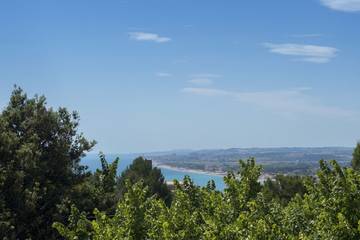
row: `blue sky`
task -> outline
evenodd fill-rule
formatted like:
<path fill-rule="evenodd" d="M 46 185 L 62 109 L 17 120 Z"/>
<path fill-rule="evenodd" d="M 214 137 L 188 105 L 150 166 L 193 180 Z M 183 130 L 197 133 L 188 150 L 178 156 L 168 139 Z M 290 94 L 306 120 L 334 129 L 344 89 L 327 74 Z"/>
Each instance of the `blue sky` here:
<path fill-rule="evenodd" d="M 46 95 L 50 106 L 64 106 L 71 110 L 78 110 L 81 116 L 81 130 L 90 138 L 99 141 L 95 151 L 116 152 L 134 152 L 176 149 L 192 149 L 242 147 L 313 146 L 353 146 L 360 137 L 360 64 L 360 0 L 343 0 L 259 1 L 177 0 L 57 1 L 53 0 L 25 1 L 10 0 L 1 2 L 0 11 L 0 107 L 5 107 L 14 83 L 20 86 L 31 96 L 36 93 Z"/>

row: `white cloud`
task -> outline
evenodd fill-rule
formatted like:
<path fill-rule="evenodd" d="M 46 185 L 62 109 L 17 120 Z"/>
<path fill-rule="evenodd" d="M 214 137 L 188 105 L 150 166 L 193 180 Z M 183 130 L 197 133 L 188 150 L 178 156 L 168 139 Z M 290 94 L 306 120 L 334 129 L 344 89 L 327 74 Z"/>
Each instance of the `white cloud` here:
<path fill-rule="evenodd" d="M 182 92 L 199 95 L 210 96 L 225 96 L 241 102 L 263 108 L 283 114 L 295 113 L 339 117 L 349 117 L 354 115 L 354 112 L 335 107 L 327 106 L 317 102 L 317 101 L 305 92 L 312 88 L 304 87 L 306 88 L 297 88 L 289 90 L 271 91 L 245 92 L 238 92 L 212 88 L 186 88 L 182 89 Z"/>
<path fill-rule="evenodd" d="M 193 74 L 189 76 L 193 79 L 191 79 L 188 81 L 190 84 L 197 85 L 205 86 L 206 85 L 210 85 L 212 84 L 214 79 L 219 78 L 223 77 L 222 76 L 218 74 L 206 73 L 201 73 L 199 74 Z"/>
<path fill-rule="evenodd" d="M 132 39 L 138 41 L 151 41 L 159 43 L 163 43 L 171 41 L 171 38 L 167 37 L 163 37 L 158 35 L 158 34 L 153 33 L 141 32 L 130 32 L 129 35 L 130 39 Z"/>
<path fill-rule="evenodd" d="M 298 38 L 318 38 L 324 36 L 321 34 L 314 33 L 310 33 L 308 34 L 295 34 L 291 35 L 291 37 Z"/>
<path fill-rule="evenodd" d="M 184 88 L 183 87 L 182 92 L 194 94 L 200 95 L 211 96 L 219 96 L 232 95 L 232 93 L 227 91 L 218 89 L 204 88 Z"/>
<path fill-rule="evenodd" d="M 195 78 L 188 81 L 188 82 L 195 85 L 210 85 L 214 82 L 211 79 L 207 78 Z"/>
<path fill-rule="evenodd" d="M 171 73 L 163 72 L 160 72 L 156 73 L 156 76 L 161 77 L 172 77 L 172 74 Z"/>
<path fill-rule="evenodd" d="M 325 46 L 311 45 L 307 45 L 288 43 L 283 44 L 263 43 L 264 47 L 268 48 L 271 53 L 290 56 L 295 56 L 300 58 L 294 59 L 297 60 L 316 63 L 325 63 L 329 61 L 336 56 L 338 49 L 331 47 Z"/>
<path fill-rule="evenodd" d="M 353 12 L 360 11 L 360 0 L 319 0 L 323 3 L 322 4 L 334 10 L 349 12 Z"/>
<path fill-rule="evenodd" d="M 208 73 L 201 73 L 199 74 L 194 74 L 190 75 L 190 77 L 195 78 L 221 78 L 222 76 L 223 75 Z"/>

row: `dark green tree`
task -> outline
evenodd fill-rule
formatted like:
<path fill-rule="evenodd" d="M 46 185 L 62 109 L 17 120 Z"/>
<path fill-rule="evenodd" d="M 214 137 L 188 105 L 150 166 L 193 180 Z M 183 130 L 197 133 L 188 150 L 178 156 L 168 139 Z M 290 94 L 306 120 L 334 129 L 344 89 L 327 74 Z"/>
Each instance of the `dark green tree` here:
<path fill-rule="evenodd" d="M 112 163 L 108 163 L 103 153 L 100 153 L 99 156 L 101 163 L 101 169 L 97 169 L 93 174 L 89 174 L 84 181 L 80 184 L 73 188 L 71 195 L 71 200 L 68 207 L 68 210 L 73 203 L 81 213 L 82 212 L 87 214 L 88 218 L 92 218 L 94 209 L 96 208 L 100 211 L 103 211 L 108 214 L 112 216 L 115 211 L 116 205 L 119 199 L 119 194 L 117 194 L 117 171 L 119 160 L 117 157 Z"/>
<path fill-rule="evenodd" d="M 121 175 L 118 180 L 118 191 L 122 197 L 128 190 L 127 185 L 125 184 L 128 180 L 131 184 L 135 184 L 136 182 L 143 181 L 144 185 L 148 188 L 148 195 L 150 196 L 155 195 L 160 198 L 164 200 L 169 205 L 171 201 L 171 193 L 159 168 L 153 167 L 151 159 L 150 161 L 142 157 L 137 157 L 133 162 Z"/>
<path fill-rule="evenodd" d="M 302 176 L 292 176 L 280 175 L 276 175 L 274 179 L 269 178 L 264 182 L 263 186 L 262 191 L 264 195 L 265 199 L 269 200 L 275 199 L 279 200 L 281 204 L 286 204 L 297 194 L 303 196 L 307 192 L 304 181 L 308 180 L 310 181 L 314 180 L 310 177 Z"/>
<path fill-rule="evenodd" d="M 351 164 L 352 168 L 356 170 L 360 170 L 360 141 L 355 148 L 353 152 L 353 156 Z"/>
<path fill-rule="evenodd" d="M 29 99 L 20 87 L 15 87 L 8 105 L 0 115 L 0 228 L 0 239 L 51 239 L 56 232 L 50 227 L 55 220 L 62 221 L 64 220 L 58 210 L 64 199 L 69 199 L 72 188 L 83 181 L 86 176 L 86 168 L 79 163 L 84 154 L 94 146 L 95 142 L 88 141 L 82 134 L 78 134 L 79 117 L 76 112 L 70 113 L 64 108 L 60 108 L 56 111 L 46 106 L 46 100 L 44 96 L 37 96 Z"/>

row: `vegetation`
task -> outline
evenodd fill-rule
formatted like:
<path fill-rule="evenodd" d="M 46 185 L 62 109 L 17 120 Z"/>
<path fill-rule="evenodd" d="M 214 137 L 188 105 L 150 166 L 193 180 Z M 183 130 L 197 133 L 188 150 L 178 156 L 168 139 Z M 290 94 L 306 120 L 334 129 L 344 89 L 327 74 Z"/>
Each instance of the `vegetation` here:
<path fill-rule="evenodd" d="M 92 218 L 94 209 L 96 208 L 101 211 L 103 211 L 110 215 L 115 212 L 116 204 L 120 198 L 116 188 L 117 183 L 116 179 L 117 175 L 117 170 L 119 159 L 116 159 L 110 164 L 106 161 L 105 156 L 101 153 L 99 157 L 101 162 L 101 169 L 97 169 L 95 173 L 91 174 L 89 173 L 85 179 L 79 184 L 75 187 L 71 193 L 71 201 L 66 202 L 68 211 L 74 203 L 80 211 L 85 212 L 88 216 L 88 218 Z"/>
<path fill-rule="evenodd" d="M 147 160 L 142 157 L 137 157 L 133 162 L 127 169 L 123 172 L 118 180 L 118 192 L 122 195 L 128 191 L 128 187 L 127 180 L 131 185 L 141 181 L 142 181 L 148 189 L 147 194 L 148 197 L 155 195 L 158 197 L 163 199 L 168 206 L 171 200 L 171 195 L 170 191 L 167 186 L 163 175 L 162 176 L 161 170 L 157 168 L 153 168 L 151 160 Z"/>
<path fill-rule="evenodd" d="M 129 190 L 119 203 L 114 217 L 110 217 L 97 211 L 95 220 L 89 221 L 77 211 L 73 211 L 71 220 L 75 220 L 68 226 L 57 223 L 53 225 L 67 240 L 77 236 L 81 239 L 137 239 L 233 239 L 360 239 L 360 174 L 351 168 L 342 169 L 334 160 L 329 163 L 321 161 L 317 181 L 305 181 L 306 192 L 303 196 L 296 194 L 287 204 L 283 205 L 276 199 L 266 200 L 257 182 L 260 172 L 260 167 L 256 165 L 252 158 L 246 162 L 240 161 L 241 166 L 239 174 L 230 173 L 225 179 L 227 187 L 223 193 L 215 190 L 212 184 L 202 188 L 194 185 L 187 176 L 182 184 L 177 183 L 171 206 L 167 207 L 162 199 L 146 198 L 147 189 L 142 182 L 129 186 Z"/>
<path fill-rule="evenodd" d="M 353 154 L 353 158 L 351 164 L 352 168 L 356 170 L 360 170 L 360 143 L 357 143 L 357 145 L 354 150 Z"/>
<path fill-rule="evenodd" d="M 79 116 L 62 108 L 56 111 L 51 108 L 47 108 L 45 98 L 37 96 L 29 99 L 20 88 L 15 88 L 10 99 L 10 103 L 0 115 L 0 239 L 78 239 L 111 240 L 116 239 L 139 240 L 183 240 L 202 239 L 206 240 L 265 239 L 360 239 L 360 174 L 359 167 L 360 145 L 354 149 L 352 167 L 342 167 L 334 160 L 329 162 L 321 161 L 316 177 L 307 177 L 278 175 L 275 179 L 269 179 L 262 185 L 258 182 L 263 168 L 256 164 L 254 157 L 245 161 L 239 160 L 239 172 L 229 172 L 224 178 L 226 187 L 223 192 L 216 190 L 215 182 L 211 181 L 204 187 L 199 187 L 187 176 L 180 182 L 175 181 L 175 188 L 173 192 L 169 191 L 160 170 L 152 166 L 152 162 L 143 158 L 137 158 L 119 177 L 117 171 L 119 158 L 108 164 L 104 155 L 100 153 L 101 168 L 91 174 L 80 162 L 81 157 L 94 146 L 95 142 L 86 140 L 83 135 L 78 133 Z"/>
<path fill-rule="evenodd" d="M 8 105 L 0 115 L 0 239 L 55 239 L 59 237 L 57 231 L 51 227 L 54 221 L 66 224 L 71 211 L 79 211 L 88 219 L 94 219 L 94 209 L 110 216 L 114 215 L 117 204 L 124 190 L 120 187 L 127 178 L 132 182 L 145 179 L 150 190 L 149 193 L 157 194 L 168 202 L 170 194 L 159 169 L 153 168 L 151 162 L 140 158 L 118 179 L 117 170 L 119 159 L 115 159 L 111 164 L 107 162 L 104 155 L 100 153 L 101 168 L 93 173 L 87 172 L 87 167 L 80 164 L 80 159 L 95 145 L 95 141 L 88 141 L 83 135 L 78 133 L 79 117 L 76 112 L 70 113 L 64 108 L 60 108 L 56 111 L 46 107 L 46 100 L 44 96 L 29 98 L 20 88 L 16 87 L 13 92 Z"/>
<path fill-rule="evenodd" d="M 270 201 L 273 199 L 279 200 L 278 201 L 283 204 L 287 204 L 296 194 L 303 196 L 307 192 L 305 184 L 308 181 L 314 181 L 313 177 L 303 176 L 296 176 L 276 175 L 274 179 L 269 178 L 264 182 L 262 191 L 264 195 L 265 199 Z"/>
<path fill-rule="evenodd" d="M 0 211 L 0 236 L 12 239 L 24 239 L 29 238 L 40 239 L 46 236 L 52 236 L 54 232 L 51 227 L 52 222 L 61 220 L 61 206 L 76 185 L 83 181 L 86 176 L 86 168 L 79 164 L 80 158 L 94 146 L 95 142 L 86 140 L 82 134 L 78 134 L 77 130 L 79 118 L 76 112 L 70 114 L 65 108 L 59 108 L 56 112 L 51 108 L 46 108 L 44 97 L 27 98 L 26 94 L 19 88 L 14 89 L 9 104 L 0 115 Z"/>

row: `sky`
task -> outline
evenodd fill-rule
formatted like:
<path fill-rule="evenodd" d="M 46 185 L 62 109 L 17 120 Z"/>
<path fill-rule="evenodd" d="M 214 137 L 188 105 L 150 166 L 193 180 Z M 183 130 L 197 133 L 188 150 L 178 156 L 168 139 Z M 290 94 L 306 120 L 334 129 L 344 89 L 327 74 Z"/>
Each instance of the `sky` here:
<path fill-rule="evenodd" d="M 353 146 L 360 138 L 360 0 L 303 0 L 299 1 L 279 0 L 274 1 L 254 0 L 141 0 L 92 1 L 88 0 L 38 0 L 34 1 L 4 0 L 0 4 L 0 108 L 5 108 L 15 83 L 23 88 L 30 97 L 36 94 L 45 95 L 49 106 L 56 108 L 62 106 L 78 111 L 81 117 L 80 130 L 90 139 L 95 139 L 98 143 L 94 150 L 113 153 L 146 152 L 179 149 L 199 149 L 245 147 L 276 147 Z"/>

